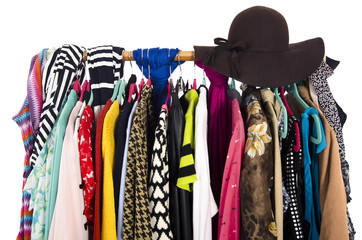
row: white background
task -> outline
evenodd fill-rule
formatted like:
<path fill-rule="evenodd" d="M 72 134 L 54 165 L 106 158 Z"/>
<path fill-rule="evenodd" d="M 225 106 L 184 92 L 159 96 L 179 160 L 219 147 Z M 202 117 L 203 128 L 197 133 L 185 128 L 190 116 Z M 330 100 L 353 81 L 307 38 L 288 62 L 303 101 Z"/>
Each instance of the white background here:
<path fill-rule="evenodd" d="M 350 164 L 351 186 L 353 199 L 349 207 L 358 236 L 361 234 L 362 222 L 360 218 L 362 197 L 359 186 L 362 182 L 361 163 L 361 115 L 360 99 L 362 86 L 360 73 L 361 65 L 361 43 L 362 8 L 355 2 L 340 1 L 336 3 L 329 1 L 239 1 L 154 1 L 130 1 L 60 1 L 56 3 L 48 1 L 8 1 L 0 6 L 0 77 L 1 85 L 0 96 L 1 124 L 0 151 L 1 155 L 0 180 L 0 239 L 15 239 L 19 228 L 19 217 L 21 205 L 21 191 L 24 151 L 19 128 L 11 119 L 21 106 L 26 94 L 26 83 L 31 57 L 46 47 L 59 47 L 66 42 L 88 47 L 109 44 L 123 47 L 127 50 L 155 47 L 177 47 L 183 50 L 193 50 L 193 45 L 212 45 L 215 37 L 227 37 L 230 23 L 239 12 L 254 5 L 262 5 L 277 9 L 286 19 L 289 27 L 290 43 L 296 42 L 320 36 L 324 39 L 327 56 L 341 61 L 333 76 L 329 78 L 331 88 L 336 100 L 348 115 L 344 130 L 347 160 Z M 193 80 L 193 63 L 184 63 L 182 70 L 184 78 Z M 129 76 L 129 64 L 124 75 Z M 174 72 L 175 77 L 179 77 L 179 71 Z M 198 71 L 198 77 L 203 75 Z"/>

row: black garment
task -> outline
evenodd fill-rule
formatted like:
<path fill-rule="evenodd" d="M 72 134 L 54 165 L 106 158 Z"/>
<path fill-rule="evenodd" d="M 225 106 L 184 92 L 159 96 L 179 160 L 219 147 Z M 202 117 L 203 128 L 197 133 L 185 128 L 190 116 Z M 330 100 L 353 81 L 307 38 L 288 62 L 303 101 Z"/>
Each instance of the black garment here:
<path fill-rule="evenodd" d="M 124 105 L 123 112 L 121 115 L 118 120 L 117 133 L 116 131 L 115 160 L 113 174 L 114 194 L 115 206 L 116 220 L 116 224 L 118 221 L 118 215 L 120 184 L 124 153 L 126 137 L 126 133 L 128 120 L 130 113 L 133 107 L 133 103 L 129 103 L 127 100 Z"/>
<path fill-rule="evenodd" d="M 302 155 L 302 142 L 300 138 L 300 148 L 298 152 L 294 151 L 293 147 L 296 141 L 296 134 L 295 123 L 299 124 L 299 120 L 294 116 L 288 116 L 288 131 L 287 136 L 282 142 L 281 161 L 282 159 L 282 174 L 284 182 L 284 185 L 287 191 L 291 201 L 290 202 L 287 210 L 284 214 L 284 224 L 283 229 L 284 239 L 292 240 L 297 239 L 304 239 L 304 236 L 309 236 L 305 232 L 303 208 L 302 203 L 303 179 L 301 166 L 303 158 Z"/>
<path fill-rule="evenodd" d="M 185 196 L 176 185 L 180 160 L 181 156 L 181 149 L 183 140 L 183 136 L 185 123 L 185 118 L 183 109 L 181 105 L 176 91 L 172 91 L 172 105 L 169 111 L 168 136 L 168 152 L 169 162 L 170 204 L 170 220 L 173 236 L 175 240 L 188 239 L 182 237 L 181 228 L 181 216 L 180 199 L 188 199 Z M 182 204 L 184 205 L 187 203 L 183 202 Z"/>

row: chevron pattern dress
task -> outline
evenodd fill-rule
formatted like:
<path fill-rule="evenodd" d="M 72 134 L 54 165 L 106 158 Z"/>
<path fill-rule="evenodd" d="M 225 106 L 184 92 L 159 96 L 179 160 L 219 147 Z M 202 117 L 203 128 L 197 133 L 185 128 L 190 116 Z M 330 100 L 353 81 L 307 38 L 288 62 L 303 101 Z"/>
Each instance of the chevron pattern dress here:
<path fill-rule="evenodd" d="M 149 196 L 150 210 L 151 216 L 152 238 L 154 240 L 163 239 L 161 240 L 173 239 L 170 223 L 169 208 L 169 171 L 167 149 L 167 107 L 162 107 L 159 118 L 158 124 L 155 131 L 155 141 L 153 149 L 152 160 L 150 168 Z"/>

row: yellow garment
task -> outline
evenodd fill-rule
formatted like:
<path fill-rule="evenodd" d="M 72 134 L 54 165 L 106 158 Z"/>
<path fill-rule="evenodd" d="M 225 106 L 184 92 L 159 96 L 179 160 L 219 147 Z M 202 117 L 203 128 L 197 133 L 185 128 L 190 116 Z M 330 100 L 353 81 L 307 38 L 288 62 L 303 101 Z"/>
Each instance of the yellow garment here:
<path fill-rule="evenodd" d="M 102 156 L 104 160 L 103 167 L 103 190 L 102 213 L 101 234 L 101 238 L 104 239 L 110 240 L 112 239 L 117 240 L 116 225 L 115 207 L 114 198 L 113 175 L 114 162 L 115 156 L 115 139 L 114 135 L 116 123 L 117 123 L 120 112 L 119 107 L 119 103 L 116 101 L 114 101 L 111 106 L 105 117 L 104 122 L 102 136 Z"/>
<path fill-rule="evenodd" d="M 185 115 L 185 123 L 184 136 L 183 143 L 181 151 L 181 156 L 177 183 L 177 187 L 181 188 L 188 191 L 192 191 L 192 183 L 197 181 L 196 170 L 195 171 L 193 151 L 195 149 L 194 132 L 194 118 L 195 108 L 198 102 L 198 94 L 196 90 L 192 89 L 186 93 L 185 97 L 189 104 L 187 111 Z"/>

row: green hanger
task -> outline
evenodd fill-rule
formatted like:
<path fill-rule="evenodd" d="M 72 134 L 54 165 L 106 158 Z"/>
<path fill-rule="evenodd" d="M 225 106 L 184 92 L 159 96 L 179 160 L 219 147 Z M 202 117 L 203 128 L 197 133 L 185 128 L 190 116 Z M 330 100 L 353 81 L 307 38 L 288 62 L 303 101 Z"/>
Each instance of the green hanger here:
<path fill-rule="evenodd" d="M 205 74 L 205 70 L 203 70 L 203 78 L 201 86 L 202 85 L 206 87 L 206 83 Z"/>
<path fill-rule="evenodd" d="M 112 102 L 116 99 L 119 87 L 121 83 L 121 79 L 119 79 L 116 83 L 114 89 L 111 99 Z"/>
<path fill-rule="evenodd" d="M 91 106 L 93 102 L 93 93 L 91 88 L 90 81 L 89 81 L 88 85 L 88 89 L 90 92 L 90 97 L 87 105 Z"/>
<path fill-rule="evenodd" d="M 314 143 L 315 144 L 320 144 L 322 139 L 321 129 L 320 122 L 319 118 L 317 114 L 313 114 L 311 115 L 314 120 L 315 124 L 316 122 L 317 138 L 310 136 L 310 141 Z M 291 85 L 289 85 L 287 86 L 288 92 L 293 93 L 295 97 L 304 108 L 308 108 L 309 107 L 303 100 L 300 96 L 297 89 L 297 85 L 295 83 Z"/>
<path fill-rule="evenodd" d="M 125 96 L 125 89 L 127 84 L 125 80 L 123 80 L 125 79 L 121 80 L 121 84 L 118 91 L 117 100 L 118 103 L 121 104 L 122 97 Z"/>
<path fill-rule="evenodd" d="M 231 78 L 231 83 L 229 85 L 230 90 L 231 89 L 235 89 L 235 82 L 234 78 Z"/>
<path fill-rule="evenodd" d="M 278 102 L 281 107 L 283 113 L 284 123 L 283 132 L 279 131 L 279 136 L 280 134 L 282 138 L 285 139 L 287 135 L 288 125 L 288 117 L 286 109 L 279 95 L 278 90 L 277 88 L 273 88 L 272 90 Z"/>

